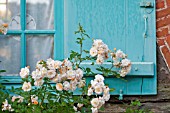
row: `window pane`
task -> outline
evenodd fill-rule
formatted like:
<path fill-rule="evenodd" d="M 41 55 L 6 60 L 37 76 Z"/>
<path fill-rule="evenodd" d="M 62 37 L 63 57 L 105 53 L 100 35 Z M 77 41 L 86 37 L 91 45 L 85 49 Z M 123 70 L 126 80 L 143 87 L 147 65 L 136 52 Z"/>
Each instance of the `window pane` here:
<path fill-rule="evenodd" d="M 9 36 L 0 36 L 0 62 L 1 60 L 0 65 L 0 70 L 3 69 L 7 71 L 8 72 L 2 73 L 0 75 L 12 75 L 19 74 L 20 68 L 20 36 L 16 35 L 10 36 L 12 35 L 7 35 Z"/>
<path fill-rule="evenodd" d="M 0 0 L 1 1 L 0 6 L 0 24 L 4 23 L 8 23 L 9 25 L 9 29 L 20 29 L 20 0 Z"/>
<path fill-rule="evenodd" d="M 54 28 L 53 24 L 54 19 L 53 12 L 53 0 L 29 0 L 25 1 L 27 2 L 27 29 L 38 29 L 42 30 L 47 29 L 52 29 Z"/>
<path fill-rule="evenodd" d="M 45 60 L 49 58 L 53 58 L 53 36 L 51 35 L 27 35 L 27 65 L 31 67 L 31 71 L 35 69 L 35 64 L 36 66 L 37 61 L 41 60 Z"/>

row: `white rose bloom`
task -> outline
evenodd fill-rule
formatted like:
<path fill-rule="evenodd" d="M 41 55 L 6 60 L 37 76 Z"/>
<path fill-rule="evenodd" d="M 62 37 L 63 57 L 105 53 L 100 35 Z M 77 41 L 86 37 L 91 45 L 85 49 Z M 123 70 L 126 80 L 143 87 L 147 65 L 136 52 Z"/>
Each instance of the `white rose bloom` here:
<path fill-rule="evenodd" d="M 90 54 L 93 58 L 94 57 L 96 56 L 98 51 L 97 52 L 97 48 L 93 47 L 90 49 Z"/>
<path fill-rule="evenodd" d="M 26 68 L 22 68 L 20 72 L 20 74 L 21 78 L 25 78 L 28 77 L 28 76 L 30 72 L 28 67 L 24 67 Z"/>
<path fill-rule="evenodd" d="M 101 104 L 103 104 L 101 106 L 106 103 L 105 102 L 105 101 L 103 97 L 99 97 L 100 103 Z"/>
<path fill-rule="evenodd" d="M 74 111 L 77 111 L 77 107 L 73 106 Z"/>
<path fill-rule="evenodd" d="M 57 75 L 53 78 L 52 77 L 52 81 L 58 83 L 56 82 L 61 82 L 61 76 L 59 74 Z"/>
<path fill-rule="evenodd" d="M 93 47 L 99 48 L 98 47 L 103 44 L 103 41 L 101 39 L 97 39 L 93 41 Z"/>
<path fill-rule="evenodd" d="M 98 82 L 97 86 L 100 86 L 102 89 L 105 85 L 103 81 L 102 82 Z"/>
<path fill-rule="evenodd" d="M 127 72 L 129 73 L 131 70 L 131 65 L 127 67 L 126 68 Z"/>
<path fill-rule="evenodd" d="M 89 87 L 87 95 L 90 96 L 93 94 L 93 90 L 94 89 L 90 88 Z"/>
<path fill-rule="evenodd" d="M 70 79 L 74 79 L 76 76 L 76 72 L 74 70 L 71 70 L 67 71 L 67 78 Z"/>
<path fill-rule="evenodd" d="M 107 94 L 109 94 L 110 88 L 107 86 L 105 86 L 104 88 L 104 92 L 105 96 Z"/>
<path fill-rule="evenodd" d="M 59 67 L 63 64 L 62 63 L 61 61 L 54 61 L 54 68 L 56 69 L 61 68 Z"/>
<path fill-rule="evenodd" d="M 47 67 L 50 69 L 56 69 L 54 67 L 55 61 L 52 59 L 51 58 L 47 59 L 47 60 L 46 64 L 47 62 Z"/>
<path fill-rule="evenodd" d="M 131 61 L 128 59 L 123 59 L 121 63 L 122 63 L 121 66 L 124 67 L 131 65 Z"/>
<path fill-rule="evenodd" d="M 101 94 L 103 91 L 102 87 L 98 85 L 99 86 L 94 87 L 95 93 L 97 94 Z"/>
<path fill-rule="evenodd" d="M 63 85 L 61 83 L 57 83 L 56 85 L 56 89 L 59 91 L 62 91 L 63 89 Z"/>
<path fill-rule="evenodd" d="M 58 75 L 60 81 L 61 80 L 66 80 L 67 78 L 67 74 L 65 73 L 61 74 Z"/>
<path fill-rule="evenodd" d="M 131 65 L 128 66 L 121 69 L 123 70 L 120 70 L 120 75 L 121 77 L 125 77 L 131 70 Z"/>
<path fill-rule="evenodd" d="M 24 82 L 23 86 L 22 87 L 23 90 L 26 91 L 30 91 L 31 89 L 31 83 L 29 82 Z"/>
<path fill-rule="evenodd" d="M 70 82 L 70 88 L 73 92 L 77 87 L 77 80 L 75 78 L 75 80 Z"/>
<path fill-rule="evenodd" d="M 40 70 L 43 77 L 47 75 L 47 69 L 44 67 L 43 66 Z"/>
<path fill-rule="evenodd" d="M 6 111 L 6 110 L 10 111 L 14 111 L 14 109 L 12 109 L 11 105 L 7 103 L 9 102 L 5 99 L 5 102 L 3 102 L 2 109 L 2 111 Z"/>
<path fill-rule="evenodd" d="M 125 77 L 127 73 L 126 71 L 122 70 L 120 72 L 120 76 L 123 77 Z"/>
<path fill-rule="evenodd" d="M 43 65 L 39 63 L 42 61 L 38 61 L 36 64 L 36 68 L 40 69 L 41 67 L 42 69 Z"/>
<path fill-rule="evenodd" d="M 80 78 L 81 80 L 83 76 L 83 72 L 79 67 L 76 71 L 76 78 L 80 80 Z"/>
<path fill-rule="evenodd" d="M 91 80 L 91 84 L 93 88 L 94 87 L 97 86 L 98 82 L 97 80 Z"/>
<path fill-rule="evenodd" d="M 105 103 L 105 101 L 103 97 L 99 97 L 99 104 L 97 108 L 100 109 Z"/>
<path fill-rule="evenodd" d="M 66 80 L 63 84 L 64 88 L 64 90 L 68 91 L 70 88 L 70 83 L 67 81 Z"/>
<path fill-rule="evenodd" d="M 80 80 L 80 81 L 78 85 L 79 88 L 81 88 L 85 86 L 86 85 L 86 81 L 84 80 Z"/>
<path fill-rule="evenodd" d="M 120 64 L 120 62 L 116 59 L 114 60 L 113 61 L 113 65 L 115 66 L 119 66 Z"/>
<path fill-rule="evenodd" d="M 99 82 L 103 82 L 104 81 L 104 77 L 101 75 L 97 74 L 95 77 L 95 81 L 96 80 Z"/>
<path fill-rule="evenodd" d="M 38 69 L 36 69 L 36 70 L 32 72 L 32 77 L 35 81 L 36 80 L 43 78 L 41 71 Z"/>
<path fill-rule="evenodd" d="M 93 113 L 98 113 L 98 109 L 93 107 L 91 108 L 92 112 Z"/>
<path fill-rule="evenodd" d="M 98 55 L 96 62 L 98 64 L 103 64 L 104 60 L 104 58 L 105 57 L 101 56 Z"/>
<path fill-rule="evenodd" d="M 36 80 L 34 83 L 35 86 L 42 86 L 44 82 L 44 80 L 42 79 L 38 79 L 40 80 Z"/>
<path fill-rule="evenodd" d="M 116 58 L 125 58 L 126 55 L 122 52 L 124 51 L 118 50 L 117 50 L 116 54 Z"/>
<path fill-rule="evenodd" d="M 13 96 L 12 98 L 12 102 L 13 102 L 17 99 L 20 99 L 16 102 L 21 103 L 22 103 L 24 98 L 25 97 L 19 96 Z"/>
<path fill-rule="evenodd" d="M 98 54 L 105 55 L 103 54 L 108 54 L 109 50 L 107 45 L 105 44 L 101 45 L 100 45 L 98 49 Z"/>
<path fill-rule="evenodd" d="M 107 101 L 110 99 L 110 94 L 105 94 L 107 95 L 103 95 L 104 100 Z"/>
<path fill-rule="evenodd" d="M 56 74 L 55 70 L 48 70 L 47 73 L 47 77 L 50 78 L 50 79 L 55 77 L 56 75 Z"/>
<path fill-rule="evenodd" d="M 31 95 L 31 102 L 34 103 L 36 101 L 38 101 L 38 96 L 34 95 Z"/>
<path fill-rule="evenodd" d="M 99 99 L 97 98 L 93 98 L 91 101 L 91 105 L 96 108 L 98 107 L 99 103 Z"/>
<path fill-rule="evenodd" d="M 66 66 L 68 70 L 72 69 L 72 63 L 67 59 L 66 58 L 63 62 L 65 66 Z"/>
<path fill-rule="evenodd" d="M 78 102 L 77 107 L 81 108 L 84 104 L 79 103 Z"/>

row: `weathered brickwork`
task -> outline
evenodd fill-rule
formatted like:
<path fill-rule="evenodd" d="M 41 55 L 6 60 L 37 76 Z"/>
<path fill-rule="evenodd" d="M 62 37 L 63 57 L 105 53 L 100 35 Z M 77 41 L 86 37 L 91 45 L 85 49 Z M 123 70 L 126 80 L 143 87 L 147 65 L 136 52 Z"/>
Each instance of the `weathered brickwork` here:
<path fill-rule="evenodd" d="M 157 42 L 162 54 L 167 66 L 168 66 L 168 67 L 170 71 L 170 0 L 156 0 L 156 10 L 157 8 L 156 15 L 157 15 L 156 17 L 157 35 L 156 33 L 157 37 Z"/>

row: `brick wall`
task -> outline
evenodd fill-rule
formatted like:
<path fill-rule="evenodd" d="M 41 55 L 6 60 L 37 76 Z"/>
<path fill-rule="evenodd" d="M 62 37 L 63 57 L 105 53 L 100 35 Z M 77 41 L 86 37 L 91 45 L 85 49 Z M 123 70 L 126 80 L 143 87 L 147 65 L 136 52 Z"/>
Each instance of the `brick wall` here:
<path fill-rule="evenodd" d="M 161 52 L 163 56 L 165 62 L 169 69 L 170 71 L 170 0 L 156 0 L 156 9 L 157 9 L 156 13 L 157 17 L 156 16 L 157 20 L 156 24 L 157 26 L 157 42 Z"/>

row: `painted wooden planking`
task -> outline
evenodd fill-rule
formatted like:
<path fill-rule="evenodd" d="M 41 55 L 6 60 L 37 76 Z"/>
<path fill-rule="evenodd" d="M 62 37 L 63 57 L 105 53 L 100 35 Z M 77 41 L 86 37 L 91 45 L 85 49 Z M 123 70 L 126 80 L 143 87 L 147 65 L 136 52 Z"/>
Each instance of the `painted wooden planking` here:
<path fill-rule="evenodd" d="M 139 76 L 150 77 L 154 76 L 154 63 L 152 62 L 132 62 L 132 67 L 131 72 L 126 76 L 134 76 L 138 77 Z M 89 62 L 84 62 L 86 63 L 82 63 L 81 66 L 86 68 L 90 68 L 94 73 L 98 73 L 100 72 L 95 69 L 97 68 L 99 68 L 97 67 L 101 65 L 94 64 L 96 65 L 91 65 L 91 63 Z M 113 65 L 110 63 L 106 63 L 105 61 L 105 63 L 100 66 L 102 66 L 104 66 L 105 68 L 109 68 Z"/>
<path fill-rule="evenodd" d="M 126 0 L 126 34 L 125 41 L 126 39 L 126 53 L 128 54 L 128 58 L 133 62 L 144 62 L 143 59 L 143 51 L 144 37 L 143 39 L 144 26 L 143 21 L 144 23 L 143 14 L 139 6 L 139 2 L 140 4 L 141 0 L 136 0 L 134 1 L 130 0 Z M 138 94 L 138 95 L 142 94 L 141 90 L 142 84 L 142 79 L 141 77 L 135 78 L 132 77 L 128 79 L 127 86 L 127 93 L 130 94 Z M 134 87 L 134 82 L 135 84 L 135 90 Z"/>
<path fill-rule="evenodd" d="M 22 81 L 20 76 L 0 76 L 0 83 L 21 83 L 21 81 Z"/>
<path fill-rule="evenodd" d="M 156 10 L 155 11 L 156 5 L 155 0 L 147 0 L 153 3 L 154 5 L 154 7 L 149 9 L 147 9 L 147 12 L 144 13 L 148 16 L 148 21 L 147 19 L 148 25 L 148 30 L 147 35 L 149 36 L 145 39 L 145 43 L 144 50 L 145 50 L 144 55 L 144 60 L 146 61 L 150 61 L 154 62 L 154 77 L 150 78 L 145 78 L 143 77 L 142 94 L 145 95 L 150 95 L 157 94 L 157 77 L 156 60 L 156 12 L 155 14 Z M 147 13 L 149 10 L 150 14 L 147 14 Z"/>
<path fill-rule="evenodd" d="M 125 44 L 124 39 L 125 35 L 125 31 L 121 31 L 125 29 L 125 11 L 124 6 L 125 8 L 125 3 L 120 1 L 121 0 L 107 0 L 107 2 L 104 0 L 93 0 L 65 0 L 64 5 L 64 29 L 65 53 L 65 57 L 68 57 L 71 50 L 74 50 L 79 51 L 79 49 L 75 42 L 77 37 L 79 37 L 74 34 L 74 32 L 77 28 L 78 23 L 80 22 L 84 27 L 84 28 L 91 37 L 95 39 L 101 39 L 113 50 L 114 47 L 118 48 L 122 50 L 125 50 Z M 88 50 L 90 49 L 92 45 L 92 41 L 90 39 L 86 39 L 84 48 Z"/>
<path fill-rule="evenodd" d="M 126 78 L 127 82 L 126 81 L 127 84 L 127 95 L 137 95 L 142 94 L 142 77 L 128 77 Z"/>

